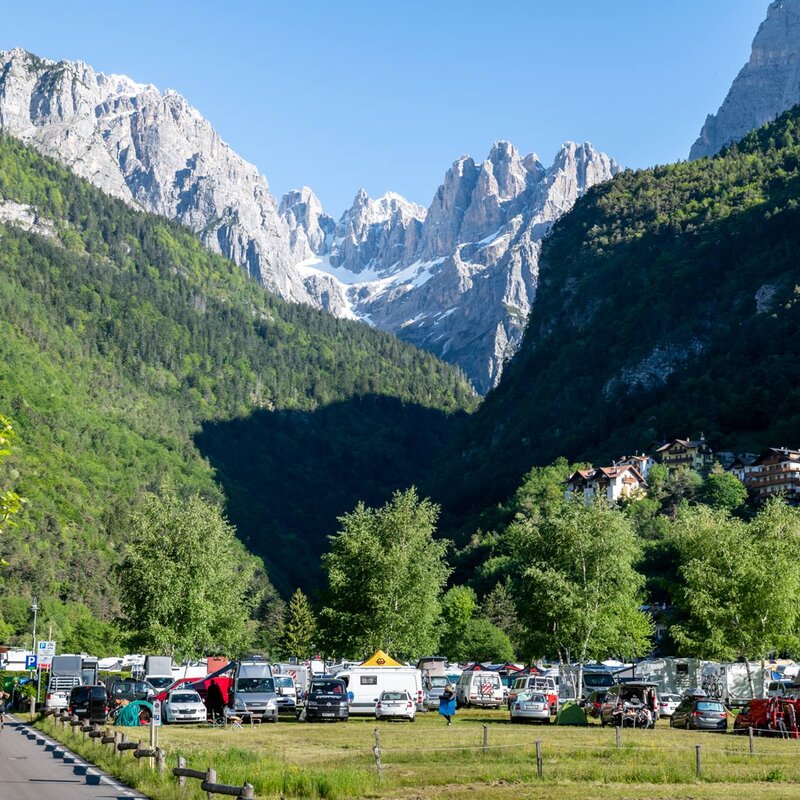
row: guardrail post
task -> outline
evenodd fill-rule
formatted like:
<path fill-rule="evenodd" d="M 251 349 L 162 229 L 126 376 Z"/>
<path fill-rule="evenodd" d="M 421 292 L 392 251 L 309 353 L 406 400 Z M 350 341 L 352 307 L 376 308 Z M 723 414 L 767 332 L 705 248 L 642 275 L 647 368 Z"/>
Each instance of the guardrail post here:
<path fill-rule="evenodd" d="M 206 774 L 206 782 L 209 786 L 209 790 L 207 792 L 207 800 L 213 800 L 213 793 L 210 789 L 211 785 L 216 784 L 217 780 L 216 770 L 209 768 Z"/>
<path fill-rule="evenodd" d="M 702 777 L 701 752 L 701 745 L 697 743 L 696 747 L 696 777 L 698 778 Z"/>
<path fill-rule="evenodd" d="M 537 775 L 540 780 L 543 776 L 543 765 L 542 744 L 542 740 L 536 740 L 536 751 L 537 771 Z"/>
<path fill-rule="evenodd" d="M 488 746 L 488 727 L 485 723 L 483 726 L 483 752 L 486 753 Z"/>
<path fill-rule="evenodd" d="M 159 773 L 163 773 L 166 768 L 166 755 L 164 751 L 160 748 L 156 748 L 155 764 L 156 768 Z"/>
<path fill-rule="evenodd" d="M 186 768 L 186 760 L 183 756 L 178 756 L 177 760 L 177 764 L 178 768 Z M 185 787 L 186 783 L 186 778 L 182 774 L 178 778 L 178 785 L 181 787 Z"/>
<path fill-rule="evenodd" d="M 121 756 L 122 752 L 119 747 L 120 744 L 124 744 L 127 740 L 126 734 L 121 733 L 117 733 L 119 734 L 115 734 L 115 751 L 117 756 Z"/>
<path fill-rule="evenodd" d="M 754 740 L 754 735 L 753 726 L 748 727 L 749 747 L 749 751 L 752 756 L 755 753 Z"/>

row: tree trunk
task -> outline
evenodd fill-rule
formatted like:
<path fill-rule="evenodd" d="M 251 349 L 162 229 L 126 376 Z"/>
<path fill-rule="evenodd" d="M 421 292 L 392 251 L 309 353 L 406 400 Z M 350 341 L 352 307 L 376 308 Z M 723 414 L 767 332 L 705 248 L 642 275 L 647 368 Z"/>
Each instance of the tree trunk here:
<path fill-rule="evenodd" d="M 754 686 L 754 681 L 751 668 L 750 662 L 745 652 L 742 653 L 745 663 L 748 681 L 751 697 L 756 697 Z"/>
<path fill-rule="evenodd" d="M 765 656 L 764 658 L 763 655 L 760 661 L 761 669 L 761 685 L 759 695 L 762 699 L 765 695 L 765 686 L 767 686 L 769 682 L 767 679 L 766 664 Z"/>
<path fill-rule="evenodd" d="M 580 703 L 582 698 L 583 684 L 584 662 L 582 657 L 578 663 L 578 677 L 576 695 L 576 702 Z"/>

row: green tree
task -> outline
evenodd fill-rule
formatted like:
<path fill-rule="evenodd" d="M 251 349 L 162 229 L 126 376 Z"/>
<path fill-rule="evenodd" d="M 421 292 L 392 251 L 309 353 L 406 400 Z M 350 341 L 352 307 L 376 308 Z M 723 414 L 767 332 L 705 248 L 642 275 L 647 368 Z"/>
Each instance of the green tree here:
<path fill-rule="evenodd" d="M 484 618 L 475 618 L 468 622 L 464 635 L 463 645 L 466 658 L 474 661 L 498 663 L 508 661 L 513 661 L 515 654 L 514 646 L 506 633 L 488 620 Z"/>
<path fill-rule="evenodd" d="M 700 506 L 682 509 L 674 525 L 672 536 L 680 557 L 680 573 L 684 584 L 678 600 L 687 621 L 672 626 L 671 635 L 684 653 L 698 657 L 723 660 L 743 659 L 746 665 L 751 693 L 756 696 L 751 667 L 753 660 L 765 661 L 771 650 L 796 647 L 798 640 L 799 615 L 796 599 L 800 590 L 800 511 L 772 498 L 749 524 L 731 516 L 728 511 Z"/>
<path fill-rule="evenodd" d="M 621 511 L 610 508 L 601 497 L 589 505 L 577 498 L 561 505 L 558 512 L 537 524 L 522 517 L 515 522 L 511 534 L 519 549 L 522 577 L 518 609 L 526 630 L 525 654 L 529 659 L 556 655 L 562 663 L 578 662 L 577 691 L 579 697 L 583 687 L 583 666 L 587 660 L 605 658 L 612 654 L 627 658 L 643 654 L 649 648 L 652 623 L 639 609 L 644 578 L 633 569 L 641 551 L 631 523 Z"/>
<path fill-rule="evenodd" d="M 481 609 L 482 616 L 508 635 L 511 642 L 516 645 L 519 639 L 519 625 L 517 613 L 510 581 L 507 579 L 503 582 L 498 582 L 484 600 Z"/>
<path fill-rule="evenodd" d="M 292 596 L 287 611 L 283 637 L 283 648 L 287 655 L 305 657 L 312 655 L 317 628 L 316 620 L 307 597 L 301 590 L 297 589 Z"/>
<path fill-rule="evenodd" d="M 719 463 L 715 463 L 710 472 L 697 492 L 697 499 L 702 503 L 716 509 L 722 509 L 733 511 L 743 505 L 747 498 L 747 490 L 740 480 L 734 475 L 725 471 Z"/>
<path fill-rule="evenodd" d="M 0 486 L 0 537 L 8 526 L 13 524 L 12 518 L 21 510 L 23 499 L 16 493 L 9 489 L 3 490 Z M 15 435 L 11 420 L 0 414 L 0 465 L 11 454 L 12 446 Z M 0 566 L 4 563 L 0 558 Z"/>
<path fill-rule="evenodd" d="M 467 646 L 466 637 L 467 631 L 478 607 L 478 599 L 473 589 L 468 586 L 453 586 L 443 595 L 441 604 L 439 651 L 453 661 L 461 661 L 472 657 Z"/>
<path fill-rule="evenodd" d="M 251 559 L 246 556 L 236 538 L 234 529 L 224 519 L 221 510 L 195 495 L 181 499 L 171 489 L 164 488 L 157 494 L 148 494 L 130 517 L 130 537 L 126 554 L 118 569 L 125 622 L 133 645 L 151 652 L 195 658 L 210 652 L 236 655 L 247 645 L 249 613 L 256 599 L 252 584 L 254 571 Z"/>
<path fill-rule="evenodd" d="M 360 503 L 354 511 L 340 518 L 341 529 L 331 539 L 331 551 L 322 558 L 329 584 L 327 603 L 321 614 L 330 648 L 339 655 L 362 656 L 379 647 L 398 657 L 410 657 L 433 651 L 436 645 L 441 593 L 450 571 L 445 561 L 447 543 L 433 538 L 439 508 L 427 499 L 420 499 L 413 488 L 403 492 L 396 492 L 388 503 L 380 509 L 371 509 Z"/>

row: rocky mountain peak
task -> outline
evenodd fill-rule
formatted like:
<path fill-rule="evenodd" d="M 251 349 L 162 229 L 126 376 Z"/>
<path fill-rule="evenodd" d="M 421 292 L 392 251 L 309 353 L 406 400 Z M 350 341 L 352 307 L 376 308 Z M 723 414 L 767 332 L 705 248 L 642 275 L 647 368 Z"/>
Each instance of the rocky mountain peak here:
<path fill-rule="evenodd" d="M 691 148 L 690 160 L 714 155 L 727 145 L 742 138 L 750 131 L 774 119 L 782 113 L 800 102 L 800 0 L 777 0 L 769 5 L 767 14 L 754 39 L 750 58 L 734 81 L 717 114 L 708 116 L 698 139 Z"/>
<path fill-rule="evenodd" d="M 300 262 L 325 252 L 325 237 L 333 231 L 335 223 L 331 217 L 324 213 L 322 205 L 315 193 L 307 186 L 297 190 L 293 190 L 283 195 L 279 207 L 279 214 L 289 230 L 289 244 L 294 262 Z"/>

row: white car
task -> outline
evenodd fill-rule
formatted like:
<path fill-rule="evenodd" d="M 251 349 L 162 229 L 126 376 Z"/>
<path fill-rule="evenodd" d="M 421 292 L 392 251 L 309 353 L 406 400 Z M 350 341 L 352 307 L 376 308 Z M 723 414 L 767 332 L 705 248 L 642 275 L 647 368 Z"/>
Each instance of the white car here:
<path fill-rule="evenodd" d="M 163 720 L 168 723 L 189 722 L 205 722 L 207 718 L 207 710 L 200 696 L 195 690 L 178 689 L 169 693 L 162 707 Z"/>
<path fill-rule="evenodd" d="M 534 692 L 524 691 L 518 694 L 511 706 L 510 712 L 512 723 L 527 721 L 537 721 L 548 725 L 551 721 L 551 713 L 548 698 L 543 694 Z"/>
<path fill-rule="evenodd" d="M 682 701 L 681 695 L 671 694 L 659 694 L 658 698 L 659 716 L 664 717 L 671 717 Z"/>
<path fill-rule="evenodd" d="M 407 691 L 402 690 L 400 691 L 384 691 L 376 701 L 375 714 L 376 720 L 387 719 L 403 719 L 414 722 L 416 715 L 416 705 Z"/>

